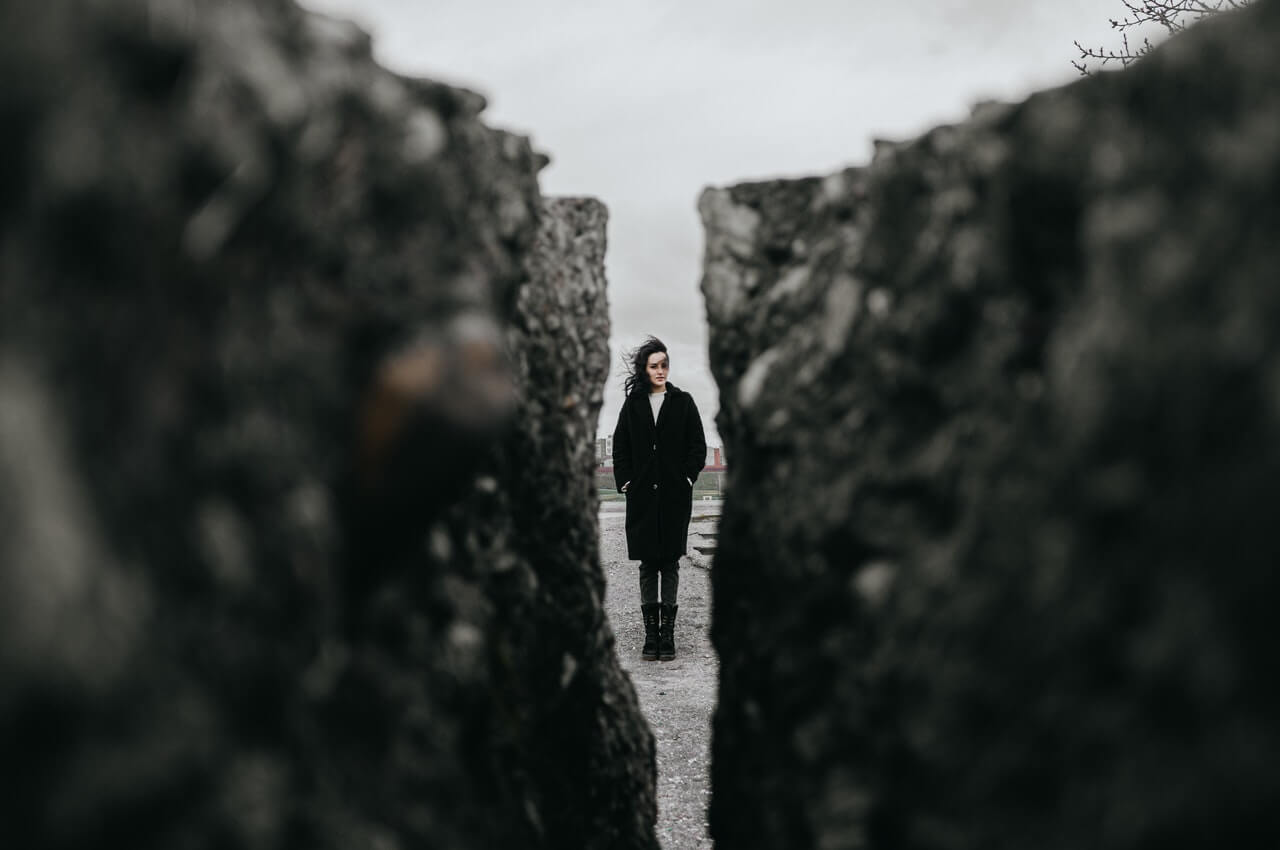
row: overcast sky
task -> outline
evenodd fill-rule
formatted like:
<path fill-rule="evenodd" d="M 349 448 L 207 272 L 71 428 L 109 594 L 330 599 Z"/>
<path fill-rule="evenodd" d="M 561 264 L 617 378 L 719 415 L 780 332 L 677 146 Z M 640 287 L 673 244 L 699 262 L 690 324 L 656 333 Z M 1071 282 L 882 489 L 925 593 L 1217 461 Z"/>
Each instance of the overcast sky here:
<path fill-rule="evenodd" d="M 705 315 L 699 289 L 703 235 L 694 204 L 703 187 L 771 177 L 822 174 L 869 161 L 873 139 L 909 139 L 938 124 L 962 120 L 980 99 L 1020 99 L 1034 90 L 1075 80 L 1073 38 L 1094 45 L 1117 43 L 1107 21 L 1125 13 L 1121 0 L 633 0 L 515 2 L 511 0 L 303 0 L 309 8 L 356 21 L 373 34 L 378 60 L 394 70 L 467 86 L 488 97 L 487 123 L 524 134 L 553 159 L 539 180 L 545 195 L 591 195 L 603 200 L 610 210 L 607 263 L 615 368 L 607 387 L 599 432 L 611 433 L 621 402 L 619 354 L 651 333 L 666 341 L 672 356 L 671 382 L 694 394 L 713 445 L 717 392 L 707 364 Z"/>

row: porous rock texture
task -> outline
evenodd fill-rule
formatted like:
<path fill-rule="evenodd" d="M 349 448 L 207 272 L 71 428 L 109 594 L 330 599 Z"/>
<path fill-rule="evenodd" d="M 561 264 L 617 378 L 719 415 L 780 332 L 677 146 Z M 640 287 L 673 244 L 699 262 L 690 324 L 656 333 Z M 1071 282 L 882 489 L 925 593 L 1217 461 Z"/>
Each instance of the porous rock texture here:
<path fill-rule="evenodd" d="M 608 350 L 603 315 L 603 211 L 585 200 L 543 212 L 535 175 L 544 161 L 523 139 L 484 126 L 479 96 L 378 68 L 360 31 L 279 0 L 51 2 L 0 5 L 0 507 L 0 810 L 5 845 L 56 848 L 652 847 L 653 747 L 602 621 L 588 458 Z M 560 326 L 517 316 L 555 306 Z M 537 499 L 509 497 L 540 481 Z M 573 351 L 572 369 L 547 353 Z"/>
<path fill-rule="evenodd" d="M 714 571 L 714 636 L 723 675 L 714 726 L 711 830 L 718 848 L 1170 848 L 1272 844 L 1280 827 L 1280 686 L 1270 674 L 1280 546 L 1273 522 L 1280 495 L 1280 53 L 1280 3 L 1268 0 L 1199 25 L 1130 69 L 1037 94 L 1019 105 L 978 107 L 970 120 L 901 144 L 880 144 L 872 164 L 824 177 L 707 189 L 699 203 L 707 234 L 704 282 L 729 475 Z"/>
<path fill-rule="evenodd" d="M 655 739 L 642 715 L 633 685 L 619 664 L 604 607 L 605 584 L 599 556 L 595 443 L 596 426 L 610 369 L 608 313 L 604 272 L 607 209 L 592 198 L 556 198 L 546 202 L 541 226 L 529 263 L 530 283 L 521 289 L 509 342 L 519 390 L 515 426 L 505 442 L 492 493 L 481 487 L 476 499 L 498 503 L 492 510 L 475 504 L 457 512 L 459 539 L 482 541 L 471 562 L 489 564 L 499 575 L 491 582 L 499 604 L 503 642 L 520 653 L 501 658 L 517 666 L 509 675 L 522 689 L 510 694 L 508 709 L 517 735 L 508 735 L 515 765 L 526 765 L 525 790 L 545 847 L 656 849 Z"/>

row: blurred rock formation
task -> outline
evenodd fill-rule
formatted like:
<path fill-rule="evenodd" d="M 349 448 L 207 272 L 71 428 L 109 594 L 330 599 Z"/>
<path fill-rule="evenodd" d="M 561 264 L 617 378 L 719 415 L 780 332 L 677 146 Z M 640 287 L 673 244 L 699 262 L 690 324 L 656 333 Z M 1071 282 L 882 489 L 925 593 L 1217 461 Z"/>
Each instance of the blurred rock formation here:
<path fill-rule="evenodd" d="M 1246 11 L 1205 22 L 1130 69 L 1039 94 L 1016 106 L 982 105 L 968 121 L 901 144 L 881 144 L 871 165 L 817 178 L 708 189 L 699 201 L 707 236 L 704 282 L 729 475 L 713 577 L 722 683 L 714 730 L 712 829 L 718 848 L 1169 848 L 1274 844 L 1280 787 L 1280 687 L 1271 675 L 1273 609 L 1280 590 L 1280 541 L 1272 531 L 1280 490 L 1280 53 L 1280 3 L 1263 0 Z"/>
<path fill-rule="evenodd" d="M 6 843 L 26 847 L 653 847 L 653 742 L 617 663 L 601 609 L 590 457 L 608 355 L 603 269 L 604 209 L 591 201 L 542 202 L 535 177 L 544 160 L 521 138 L 485 127 L 480 96 L 380 69 L 363 32 L 279 0 L 78 2 L 0 5 L 0 480 L 0 758 Z"/>

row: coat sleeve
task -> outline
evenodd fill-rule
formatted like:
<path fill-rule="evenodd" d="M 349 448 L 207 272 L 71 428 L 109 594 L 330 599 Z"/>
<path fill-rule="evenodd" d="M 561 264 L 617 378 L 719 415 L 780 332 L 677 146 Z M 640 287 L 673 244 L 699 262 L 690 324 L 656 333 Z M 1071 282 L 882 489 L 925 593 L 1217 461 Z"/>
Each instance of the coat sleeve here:
<path fill-rule="evenodd" d="M 685 467 L 684 471 L 687 478 L 692 482 L 696 482 L 700 472 L 705 467 L 707 450 L 704 431 L 699 412 L 691 396 L 688 414 L 686 418 L 686 432 L 685 436 L 686 448 Z"/>
<path fill-rule="evenodd" d="M 622 486 L 632 480 L 633 468 L 633 461 L 631 449 L 630 429 L 627 417 L 626 402 L 624 401 L 613 435 L 613 457 L 615 481 L 616 487 L 621 491 Z"/>

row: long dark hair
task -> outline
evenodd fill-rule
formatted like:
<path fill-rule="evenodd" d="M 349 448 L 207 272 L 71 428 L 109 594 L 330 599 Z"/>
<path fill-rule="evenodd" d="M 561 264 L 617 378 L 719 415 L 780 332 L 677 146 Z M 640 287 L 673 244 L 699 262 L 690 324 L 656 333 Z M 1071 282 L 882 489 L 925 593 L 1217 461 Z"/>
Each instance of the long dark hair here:
<path fill-rule="evenodd" d="M 642 344 L 624 355 L 624 362 L 627 372 L 624 384 L 624 390 L 626 397 L 641 391 L 647 392 L 649 388 L 649 382 L 646 370 L 647 361 L 652 354 L 660 352 L 666 354 L 670 363 L 670 355 L 664 343 L 656 337 L 648 336 Z"/>

